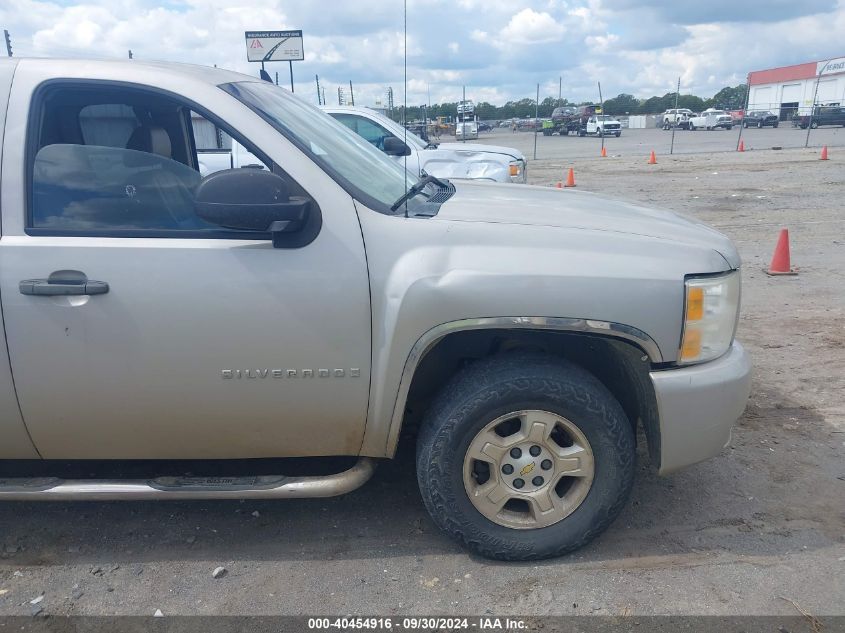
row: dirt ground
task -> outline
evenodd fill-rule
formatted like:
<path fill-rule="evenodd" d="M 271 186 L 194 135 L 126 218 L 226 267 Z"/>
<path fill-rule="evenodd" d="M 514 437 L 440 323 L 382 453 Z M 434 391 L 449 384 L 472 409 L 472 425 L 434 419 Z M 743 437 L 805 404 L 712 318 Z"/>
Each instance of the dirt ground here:
<path fill-rule="evenodd" d="M 607 614 L 797 614 L 790 600 L 814 615 L 845 615 L 845 185 L 845 150 L 821 163 L 817 149 L 658 156 L 658 165 L 647 165 L 641 152 L 605 158 L 533 161 L 529 171 L 531 183 L 550 186 L 574 165 L 578 190 L 598 191 L 674 209 L 719 228 L 735 240 L 744 260 L 743 310 L 738 337 L 748 347 L 754 363 L 753 390 L 748 409 L 735 428 L 733 445 L 719 456 L 668 478 L 659 478 L 643 452 L 633 498 L 611 529 L 583 550 L 565 558 L 533 564 L 495 563 L 472 557 L 441 534 L 428 518 L 417 493 L 410 447 L 404 446 L 397 461 L 381 465 L 370 484 L 343 498 L 276 502 L 66 503 L 0 505 L 0 615 L 59 614 L 236 614 Z M 790 228 L 793 263 L 801 273 L 794 277 L 769 277 L 763 273 L 781 227 Z M 211 571 L 223 565 L 229 573 L 215 580 Z"/>

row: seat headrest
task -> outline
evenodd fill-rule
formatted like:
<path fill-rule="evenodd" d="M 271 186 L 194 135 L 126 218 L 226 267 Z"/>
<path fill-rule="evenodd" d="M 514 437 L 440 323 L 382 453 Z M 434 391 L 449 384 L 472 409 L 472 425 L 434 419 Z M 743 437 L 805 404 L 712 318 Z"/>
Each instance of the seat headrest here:
<path fill-rule="evenodd" d="M 157 154 L 166 158 L 171 158 L 171 144 L 169 136 L 163 127 L 152 125 L 141 125 L 134 130 L 126 144 L 126 149 L 128 149 L 150 153 Z"/>
<path fill-rule="evenodd" d="M 169 159 L 171 158 L 171 144 L 169 136 L 166 130 L 160 126 L 150 125 L 141 125 L 134 130 L 126 144 L 126 149 L 148 154 L 152 154 Z M 142 166 L 148 162 L 141 156 L 134 154 L 129 154 L 124 162 L 132 163 L 132 166 Z"/>

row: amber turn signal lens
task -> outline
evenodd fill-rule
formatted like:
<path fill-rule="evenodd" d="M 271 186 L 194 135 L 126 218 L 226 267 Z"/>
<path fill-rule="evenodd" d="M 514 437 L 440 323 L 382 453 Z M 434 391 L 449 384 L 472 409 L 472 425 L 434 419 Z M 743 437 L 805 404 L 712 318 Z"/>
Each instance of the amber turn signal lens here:
<path fill-rule="evenodd" d="M 700 287 L 688 288 L 687 296 L 686 317 L 687 322 L 692 321 L 698 321 L 702 319 L 704 315 L 704 289 Z"/>
<path fill-rule="evenodd" d="M 701 353 L 702 336 L 700 330 L 694 329 L 689 329 L 685 332 L 681 352 L 681 361 L 696 359 Z"/>

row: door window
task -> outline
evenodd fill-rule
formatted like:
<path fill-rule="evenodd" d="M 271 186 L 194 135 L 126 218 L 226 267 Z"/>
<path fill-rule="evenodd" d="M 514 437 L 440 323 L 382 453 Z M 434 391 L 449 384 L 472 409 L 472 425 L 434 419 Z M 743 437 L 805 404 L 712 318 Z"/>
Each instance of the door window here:
<path fill-rule="evenodd" d="M 134 88 L 60 85 L 47 87 L 38 101 L 40 111 L 31 120 L 36 122 L 31 128 L 35 149 L 30 156 L 30 194 L 27 233 L 61 235 L 157 236 L 190 231 L 201 237 L 230 237 L 268 239 L 264 233 L 239 232 L 235 235 L 203 220 L 194 212 L 194 193 L 201 180 L 196 139 L 200 136 L 202 144 L 226 153 L 225 144 L 231 145 L 231 137 L 174 97 Z"/>

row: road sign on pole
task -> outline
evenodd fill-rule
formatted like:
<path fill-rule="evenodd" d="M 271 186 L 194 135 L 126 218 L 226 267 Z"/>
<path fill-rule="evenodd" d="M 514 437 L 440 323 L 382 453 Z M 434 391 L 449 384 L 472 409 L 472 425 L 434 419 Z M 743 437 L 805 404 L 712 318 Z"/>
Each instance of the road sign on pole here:
<path fill-rule="evenodd" d="M 245 38 L 248 60 L 250 62 L 293 61 L 304 61 L 303 36 L 301 30 L 289 30 L 287 31 L 245 31 Z"/>

